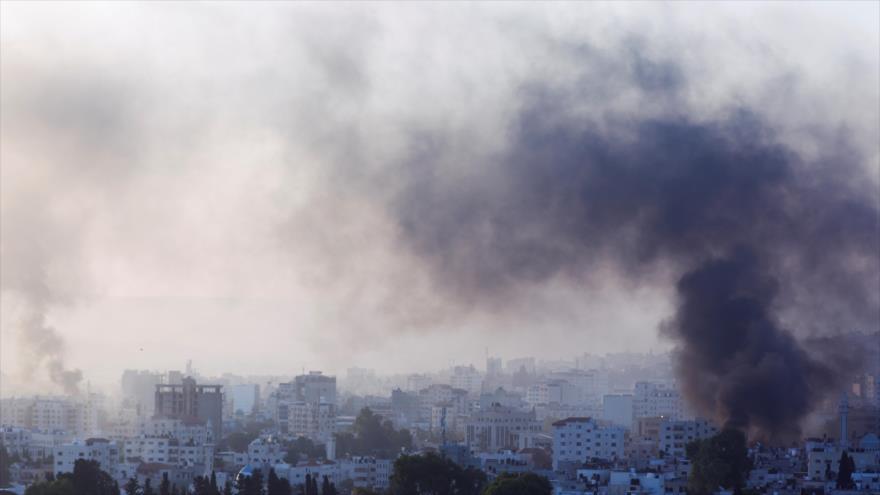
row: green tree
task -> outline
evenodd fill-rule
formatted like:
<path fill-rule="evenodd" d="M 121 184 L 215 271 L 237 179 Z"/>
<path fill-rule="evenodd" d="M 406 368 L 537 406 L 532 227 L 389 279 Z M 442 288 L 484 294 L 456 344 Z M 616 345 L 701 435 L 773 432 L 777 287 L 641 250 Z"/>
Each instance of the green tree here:
<path fill-rule="evenodd" d="M 123 488 L 126 494 L 127 495 L 140 495 L 141 489 L 140 485 L 136 477 L 132 476 L 126 483 Z"/>
<path fill-rule="evenodd" d="M 853 489 L 855 485 L 852 479 L 852 475 L 855 470 L 855 465 L 853 457 L 847 455 L 847 451 L 842 451 L 839 463 L 836 484 L 837 488 L 841 490 L 849 490 Z"/>
<path fill-rule="evenodd" d="M 546 477 L 540 476 L 533 473 L 514 474 L 510 473 L 502 473 L 484 490 L 482 495 L 551 495 L 553 491 L 552 485 Z"/>
<path fill-rule="evenodd" d="M 233 486 L 231 482 L 227 480 L 225 484 L 224 485 L 223 495 L 233 495 Z"/>
<path fill-rule="evenodd" d="M 337 451 L 344 454 L 357 455 L 368 455 L 380 457 L 394 457 L 403 450 L 410 450 L 412 446 L 412 435 L 408 430 L 404 429 L 398 431 L 394 429 L 392 422 L 387 420 L 383 421 L 381 416 L 374 414 L 370 408 L 363 408 L 356 419 L 353 428 L 353 433 L 344 433 L 336 435 Z"/>
<path fill-rule="evenodd" d="M 389 491 L 390 495 L 409 495 L 413 494 L 436 495 L 479 495 L 486 483 L 486 477 L 482 471 L 471 468 L 463 469 L 447 458 L 430 453 L 423 456 L 405 455 L 398 458 L 395 462 Z"/>
<path fill-rule="evenodd" d="M 155 491 L 154 493 L 151 483 L 151 479 L 150 478 L 146 478 L 143 486 L 142 493 L 144 495 L 155 495 Z"/>
<path fill-rule="evenodd" d="M 210 478 L 210 485 L 211 495 L 220 495 L 220 491 L 217 484 L 216 473 L 212 470 Z"/>
<path fill-rule="evenodd" d="M 738 430 L 726 429 L 709 438 L 692 442 L 687 446 L 687 455 L 691 463 L 691 473 L 688 482 L 688 493 L 692 495 L 707 495 L 713 493 L 721 488 L 739 491 L 744 486 L 746 477 L 751 469 L 751 464 L 749 460 L 745 434 Z"/>

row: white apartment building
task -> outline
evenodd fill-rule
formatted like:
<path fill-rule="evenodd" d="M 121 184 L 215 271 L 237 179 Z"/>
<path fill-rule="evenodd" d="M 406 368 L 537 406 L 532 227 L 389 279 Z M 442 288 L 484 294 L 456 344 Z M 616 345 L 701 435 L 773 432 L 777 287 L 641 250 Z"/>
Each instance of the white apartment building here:
<path fill-rule="evenodd" d="M 582 403 L 582 394 L 575 386 L 564 380 L 556 379 L 554 380 L 548 380 L 531 386 L 527 389 L 526 398 L 526 402 L 531 406 L 535 406 L 552 404 L 567 405 L 576 405 Z"/>
<path fill-rule="evenodd" d="M 39 396 L 28 398 L 14 398 L 0 400 L 0 425 L 9 426 L 47 431 L 63 430 L 77 437 L 88 437 L 100 434 L 98 420 L 104 402 L 103 397 L 97 394 L 90 394 L 84 399 L 76 400 L 64 397 Z"/>
<path fill-rule="evenodd" d="M 352 479 L 354 487 L 383 491 L 388 489 L 390 485 L 390 479 L 393 469 L 393 460 L 387 459 L 378 459 L 366 456 L 360 457 L 356 456 L 340 462 L 340 479 Z"/>
<path fill-rule="evenodd" d="M 707 420 L 698 419 L 691 421 L 679 421 L 665 420 L 661 422 L 659 436 L 659 450 L 668 456 L 672 456 L 676 458 L 682 458 L 686 457 L 686 450 L 687 444 L 695 440 L 701 440 L 715 435 L 719 430 Z"/>
<path fill-rule="evenodd" d="M 632 428 L 633 412 L 633 395 L 629 394 L 607 394 L 603 397 L 602 410 L 602 419 L 629 430 Z"/>
<path fill-rule="evenodd" d="M 600 403 L 602 396 L 609 392 L 609 380 L 607 372 L 600 370 L 586 370 L 573 369 L 564 371 L 557 371 L 547 374 L 548 380 L 563 380 L 573 385 L 578 391 L 583 402 Z"/>
<path fill-rule="evenodd" d="M 554 470 L 558 469 L 560 464 L 568 462 L 582 464 L 591 459 L 613 460 L 624 458 L 624 447 L 625 431 L 622 427 L 610 426 L 601 426 L 593 419 L 586 417 L 572 417 L 553 423 L 553 466 Z"/>
<path fill-rule="evenodd" d="M 341 465 L 334 461 L 317 462 L 311 461 L 309 462 L 302 462 L 294 466 L 285 463 L 277 464 L 273 467 L 277 476 L 287 478 L 291 485 L 295 486 L 304 484 L 307 475 L 317 479 L 319 487 L 325 475 L 330 481 L 338 486 L 341 481 L 348 478 L 344 473 L 345 469 Z"/>
<path fill-rule="evenodd" d="M 299 402 L 287 403 L 288 424 L 287 433 L 294 437 L 303 436 L 320 443 L 329 442 L 336 430 L 336 404 L 323 402 L 319 403 L 297 401 Z"/>
<path fill-rule="evenodd" d="M 265 438 L 261 437 L 252 441 L 248 447 L 248 464 L 254 467 L 261 469 L 264 473 L 268 473 L 270 467 L 275 465 L 284 463 L 284 459 L 286 452 L 283 445 L 276 439 L 271 437 Z"/>
<path fill-rule="evenodd" d="M 123 458 L 125 462 L 135 463 L 139 462 L 168 464 L 179 467 L 190 467 L 199 466 L 204 467 L 204 471 L 208 472 L 213 469 L 214 447 L 211 443 L 198 445 L 187 442 L 182 442 L 175 438 L 163 437 L 140 437 L 125 440 L 123 451 Z"/>
<path fill-rule="evenodd" d="M 101 469 L 109 473 L 114 473 L 119 462 L 120 452 L 116 443 L 108 440 L 95 438 L 82 441 L 77 441 L 56 447 L 54 454 L 54 475 L 73 472 L 75 462 L 80 459 L 97 461 Z"/>
<path fill-rule="evenodd" d="M 635 386 L 633 397 L 633 421 L 648 417 L 661 417 L 672 420 L 681 420 L 692 419 L 685 409 L 680 392 L 674 385 L 662 383 L 644 382 L 638 382 Z"/>
<path fill-rule="evenodd" d="M 450 378 L 450 384 L 453 388 L 466 390 L 470 394 L 480 394 L 482 387 L 482 375 L 472 366 L 457 366 L 453 368 L 453 372 Z"/>
<path fill-rule="evenodd" d="M 32 441 L 32 435 L 30 430 L 20 427 L 4 426 L 0 428 L 0 444 L 2 444 L 10 455 L 29 455 L 29 447 Z"/>
<path fill-rule="evenodd" d="M 480 451 L 496 451 L 502 449 L 515 449 L 518 445 L 520 435 L 540 432 L 541 424 L 537 421 L 534 411 L 524 411 L 495 404 L 488 408 L 474 413 L 466 423 L 465 428 L 465 439 L 468 447 Z"/>

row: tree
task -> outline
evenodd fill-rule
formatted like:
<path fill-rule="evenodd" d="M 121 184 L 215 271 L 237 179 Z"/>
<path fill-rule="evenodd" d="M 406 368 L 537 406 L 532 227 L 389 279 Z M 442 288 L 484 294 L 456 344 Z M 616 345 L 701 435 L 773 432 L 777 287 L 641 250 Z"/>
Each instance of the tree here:
<path fill-rule="evenodd" d="M 250 476 L 244 476 L 240 475 L 236 480 L 236 486 L 239 495 L 265 495 L 265 491 L 263 485 L 263 479 L 261 470 L 255 469 Z"/>
<path fill-rule="evenodd" d="M 225 484 L 224 485 L 223 495 L 233 495 L 233 487 L 231 482 L 227 480 Z"/>
<path fill-rule="evenodd" d="M 321 495 L 331 495 L 332 491 L 329 479 L 327 475 L 324 475 L 323 478 L 322 482 Z"/>
<path fill-rule="evenodd" d="M 853 457 L 847 455 L 847 451 L 843 451 L 840 458 L 836 483 L 837 488 L 841 490 L 849 490 L 853 489 L 855 485 L 852 479 L 852 475 L 855 470 L 855 465 Z"/>
<path fill-rule="evenodd" d="M 127 495 L 140 495 L 141 491 L 141 488 L 138 481 L 136 477 L 132 476 L 126 483 L 123 488 L 126 494 Z"/>
<path fill-rule="evenodd" d="M 398 431 L 394 429 L 392 422 L 387 420 L 383 421 L 381 417 L 373 413 L 370 408 L 363 408 L 356 419 L 353 428 L 353 433 L 336 434 L 337 451 L 344 454 L 357 455 L 368 455 L 380 457 L 393 457 L 402 451 L 412 449 L 412 435 L 408 430 L 404 429 Z"/>
<path fill-rule="evenodd" d="M 295 465 L 303 458 L 310 460 L 320 458 L 325 455 L 324 445 L 316 444 L 310 439 L 306 437 L 301 436 L 285 444 L 286 449 L 285 462 Z"/>
<path fill-rule="evenodd" d="M 0 444 L 0 487 L 4 487 L 9 486 L 11 480 L 9 467 L 12 463 L 12 459 L 5 447 L 1 442 Z"/>
<path fill-rule="evenodd" d="M 738 430 L 726 429 L 709 438 L 692 442 L 687 446 L 687 455 L 691 463 L 691 473 L 688 482 L 688 493 L 694 495 L 707 495 L 715 492 L 720 488 L 731 489 L 736 491 L 741 490 L 751 467 L 746 444 L 745 434 Z"/>
<path fill-rule="evenodd" d="M 71 477 L 75 495 L 117 495 L 112 491 L 117 488 L 113 478 L 107 473 L 101 470 L 97 461 L 79 459 L 74 464 L 74 468 Z"/>
<path fill-rule="evenodd" d="M 275 470 L 270 468 L 267 484 L 267 495 L 291 495 L 292 490 L 289 481 L 285 478 L 279 478 L 276 473 Z"/>
<path fill-rule="evenodd" d="M 171 495 L 170 482 L 167 472 L 164 472 L 162 476 L 162 480 L 160 484 L 159 491 L 159 495 Z"/>
<path fill-rule="evenodd" d="M 482 495 L 551 495 L 553 491 L 553 487 L 547 478 L 533 473 L 511 474 L 513 473 L 503 473 L 496 478 L 485 490 Z"/>
<path fill-rule="evenodd" d="M 423 456 L 405 455 L 398 458 L 395 462 L 389 491 L 390 495 L 409 495 L 415 493 L 431 495 L 478 495 L 482 490 L 486 482 L 485 474 L 481 471 L 470 467 L 463 469 L 447 458 L 431 453 Z"/>
<path fill-rule="evenodd" d="M 312 491 L 312 479 L 311 474 L 306 474 L 305 478 L 304 489 L 304 495 L 317 495 L 316 493 Z"/>
<path fill-rule="evenodd" d="M 154 493 L 151 483 L 151 479 L 150 478 L 146 478 L 143 486 L 142 493 L 144 495 L 155 495 L 155 491 Z"/>
<path fill-rule="evenodd" d="M 212 470 L 210 478 L 210 485 L 211 495 L 220 495 L 220 492 L 217 483 L 216 475 L 215 471 Z"/>
<path fill-rule="evenodd" d="M 59 479 L 36 483 L 29 486 L 25 491 L 25 495 L 74 495 L 74 490 L 72 480 L 70 476 Z"/>

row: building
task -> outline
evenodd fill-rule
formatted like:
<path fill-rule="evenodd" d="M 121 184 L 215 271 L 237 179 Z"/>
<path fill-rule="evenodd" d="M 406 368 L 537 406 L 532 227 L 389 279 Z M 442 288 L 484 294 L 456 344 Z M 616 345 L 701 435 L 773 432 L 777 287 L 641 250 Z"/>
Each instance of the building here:
<path fill-rule="evenodd" d="M 287 420 L 287 429 L 286 433 L 293 437 L 305 437 L 319 443 L 327 443 L 336 432 L 336 407 L 335 403 L 298 401 L 284 404 L 280 407 L 286 408 Z"/>
<path fill-rule="evenodd" d="M 218 385 L 197 385 L 194 379 L 190 377 L 182 378 L 182 384 L 160 384 L 155 386 L 155 406 L 154 417 L 188 420 L 200 420 L 205 421 L 211 430 L 215 439 L 222 438 L 223 399 L 222 386 Z"/>
<path fill-rule="evenodd" d="M 718 431 L 716 427 L 706 420 L 699 419 L 691 421 L 679 421 L 665 420 L 661 422 L 659 434 L 659 450 L 667 456 L 671 456 L 677 458 L 682 458 L 686 457 L 686 450 L 687 444 L 693 441 L 705 439 L 715 435 Z"/>
<path fill-rule="evenodd" d="M 248 447 L 248 464 L 260 469 L 265 473 L 269 473 L 269 468 L 277 464 L 283 463 L 286 452 L 284 445 L 274 438 L 270 437 L 266 438 L 258 438 L 252 441 Z"/>
<path fill-rule="evenodd" d="M 625 429 L 615 426 L 601 426 L 593 419 L 586 417 L 572 417 L 553 423 L 553 470 L 559 469 L 560 464 L 566 463 L 583 464 L 593 459 L 606 460 L 615 460 L 624 458 L 625 446 Z"/>
<path fill-rule="evenodd" d="M 479 394 L 482 387 L 482 377 L 473 365 L 469 366 L 454 366 L 452 375 L 450 377 L 450 384 L 453 388 L 465 390 L 470 394 Z"/>
<path fill-rule="evenodd" d="M 638 382 L 635 386 L 633 397 L 633 421 L 648 417 L 661 417 L 672 420 L 692 419 L 686 412 L 680 392 L 675 386 L 662 383 L 646 382 Z"/>
<path fill-rule="evenodd" d="M 373 457 L 363 456 L 356 456 L 341 461 L 340 470 L 341 470 L 340 477 L 343 479 L 350 479 L 354 487 L 368 489 L 383 492 L 389 488 L 390 484 L 390 479 L 393 469 L 393 461 L 389 459 L 378 459 Z"/>
<path fill-rule="evenodd" d="M 142 370 L 134 370 L 130 369 L 124 371 L 121 380 L 121 386 L 122 398 L 133 403 L 142 414 L 147 415 L 155 409 L 155 387 L 163 382 L 161 373 Z"/>
<path fill-rule="evenodd" d="M 54 473 L 56 476 L 63 473 L 72 473 L 76 461 L 81 459 L 97 461 L 101 469 L 109 473 L 115 473 L 120 454 L 117 444 L 106 439 L 92 438 L 84 441 L 77 441 L 56 447 L 53 460 Z"/>
<path fill-rule="evenodd" d="M 629 430 L 632 428 L 633 412 L 633 395 L 629 394 L 608 394 L 603 396 L 603 400 L 602 419 L 611 423 Z"/>
<path fill-rule="evenodd" d="M 279 384 L 278 391 L 279 400 L 298 401 L 313 403 L 327 403 L 336 404 L 337 398 L 336 377 L 323 375 L 321 371 L 310 371 L 308 374 L 296 376 L 293 382 Z"/>
<path fill-rule="evenodd" d="M 232 403 L 232 413 L 248 415 L 255 413 L 259 405 L 260 389 L 259 384 L 241 384 L 230 387 L 230 392 Z"/>
<path fill-rule="evenodd" d="M 420 419 L 420 403 L 419 396 L 414 393 L 402 391 L 401 389 L 397 388 L 391 392 L 391 406 L 392 420 L 397 428 L 409 428 L 415 425 Z"/>
<path fill-rule="evenodd" d="M 536 433 L 541 431 L 541 424 L 537 421 L 534 411 L 524 411 L 495 404 L 486 409 L 482 409 L 475 413 L 467 420 L 465 428 L 465 438 L 467 446 L 478 451 L 496 451 L 502 449 L 517 449 L 519 442 L 519 437 L 528 433 Z"/>
<path fill-rule="evenodd" d="M 582 393 L 573 385 L 566 380 L 554 379 L 532 385 L 527 389 L 526 398 L 526 402 L 531 406 L 547 405 L 551 404 L 566 405 L 576 405 L 582 403 Z"/>

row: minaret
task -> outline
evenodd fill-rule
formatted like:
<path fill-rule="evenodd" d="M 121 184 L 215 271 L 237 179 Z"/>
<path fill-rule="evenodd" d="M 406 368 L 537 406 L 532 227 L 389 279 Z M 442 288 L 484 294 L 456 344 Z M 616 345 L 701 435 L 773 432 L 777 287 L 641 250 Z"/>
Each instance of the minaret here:
<path fill-rule="evenodd" d="M 845 391 L 841 398 L 839 405 L 840 427 L 840 435 L 839 444 L 842 450 L 848 447 L 847 425 L 848 407 L 848 399 L 847 394 Z"/>

